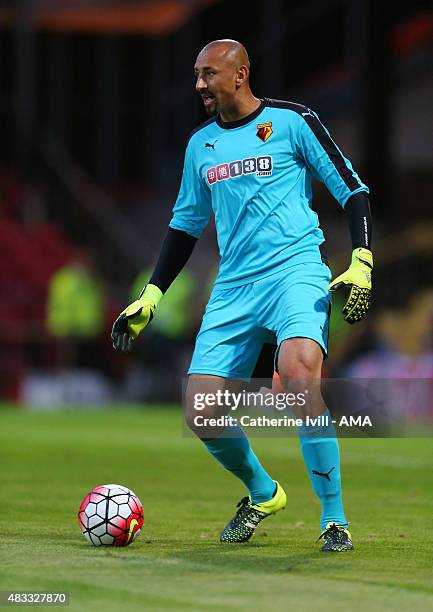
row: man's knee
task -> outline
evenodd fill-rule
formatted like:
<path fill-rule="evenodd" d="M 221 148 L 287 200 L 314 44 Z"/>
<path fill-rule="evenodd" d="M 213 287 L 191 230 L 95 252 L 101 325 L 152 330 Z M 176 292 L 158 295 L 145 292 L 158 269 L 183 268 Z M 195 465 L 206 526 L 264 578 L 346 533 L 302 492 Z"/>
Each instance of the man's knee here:
<path fill-rule="evenodd" d="M 280 379 L 309 379 L 320 378 L 323 359 L 322 349 L 317 343 L 311 340 L 302 338 L 294 338 L 283 342 L 280 348 L 278 363 L 278 368 Z"/>
<path fill-rule="evenodd" d="M 216 403 L 215 398 L 223 383 L 219 377 L 213 377 L 192 375 L 189 379 L 185 394 L 184 407 L 184 415 L 186 424 L 194 433 L 200 437 L 210 438 L 220 433 L 220 428 L 209 424 L 210 419 L 216 419 L 226 413 L 225 407 Z"/>
<path fill-rule="evenodd" d="M 324 405 L 321 393 L 321 370 L 323 359 L 322 350 L 320 346 L 312 340 L 298 338 L 284 341 L 281 346 L 278 362 L 280 380 L 283 388 L 286 393 L 291 393 L 297 396 L 301 393 L 309 400 L 301 406 L 294 407 L 293 410 L 298 417 L 303 418 L 308 415 L 315 416 L 319 414 L 323 411 Z"/>
<path fill-rule="evenodd" d="M 196 429 L 197 425 L 196 417 L 199 416 L 203 418 L 211 418 L 213 415 L 212 408 L 206 404 L 206 392 L 198 389 L 196 385 L 188 384 L 185 395 L 184 408 L 185 421 L 188 427 L 195 433 L 197 433 Z"/>
<path fill-rule="evenodd" d="M 279 367 L 279 375 L 281 379 L 310 379 L 316 377 L 318 369 L 316 363 L 302 355 L 293 355 L 289 360 L 285 361 L 282 367 Z"/>

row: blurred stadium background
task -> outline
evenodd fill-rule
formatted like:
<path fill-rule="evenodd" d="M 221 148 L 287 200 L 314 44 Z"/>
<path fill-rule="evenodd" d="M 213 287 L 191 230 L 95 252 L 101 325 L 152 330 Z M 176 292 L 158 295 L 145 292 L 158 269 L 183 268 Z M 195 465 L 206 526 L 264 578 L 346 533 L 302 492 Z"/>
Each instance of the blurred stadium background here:
<path fill-rule="evenodd" d="M 253 91 L 259 96 L 290 99 L 314 108 L 370 187 L 374 221 L 375 284 L 373 309 L 364 323 L 350 328 L 340 319 L 338 303 L 333 310 L 331 352 L 325 368 L 328 376 L 433 378 L 433 194 L 431 122 L 433 103 L 433 19 L 430 2 L 419 0 L 387 4 L 369 0 L 13 0 L 0 2 L 0 234 L 3 252 L 0 261 L 0 399 L 24 405 L 54 407 L 65 405 L 179 400 L 183 376 L 218 263 L 213 227 L 207 229 L 185 272 L 170 289 L 151 327 L 128 358 L 113 351 L 109 336 L 114 317 L 139 290 L 155 262 L 177 192 L 187 135 L 206 116 L 194 89 L 193 66 L 198 50 L 210 40 L 229 37 L 242 41 L 250 52 Z M 333 272 L 342 271 L 348 262 L 351 248 L 344 214 L 323 186 L 317 184 L 315 203 L 324 228 Z"/>

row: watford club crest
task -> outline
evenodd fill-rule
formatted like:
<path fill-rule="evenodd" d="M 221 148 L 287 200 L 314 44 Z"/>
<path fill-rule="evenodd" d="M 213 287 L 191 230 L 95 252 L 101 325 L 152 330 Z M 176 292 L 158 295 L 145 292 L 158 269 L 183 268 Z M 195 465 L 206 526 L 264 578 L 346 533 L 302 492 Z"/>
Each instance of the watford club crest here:
<path fill-rule="evenodd" d="M 258 130 L 256 135 L 264 142 L 266 142 L 272 134 L 273 132 L 272 126 L 272 122 L 266 122 L 268 123 L 258 124 L 257 126 Z"/>

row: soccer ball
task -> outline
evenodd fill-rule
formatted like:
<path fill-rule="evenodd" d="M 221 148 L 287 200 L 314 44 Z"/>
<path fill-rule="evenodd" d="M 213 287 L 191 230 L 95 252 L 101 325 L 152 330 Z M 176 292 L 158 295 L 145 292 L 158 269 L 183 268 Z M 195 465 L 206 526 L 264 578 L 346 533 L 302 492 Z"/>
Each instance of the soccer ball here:
<path fill-rule="evenodd" d="M 84 497 L 78 512 L 78 524 L 81 531 L 87 540 L 95 546 L 127 546 L 133 542 L 140 532 L 144 521 L 143 507 L 135 493 L 126 487 L 115 484 L 107 484 L 95 488 Z"/>

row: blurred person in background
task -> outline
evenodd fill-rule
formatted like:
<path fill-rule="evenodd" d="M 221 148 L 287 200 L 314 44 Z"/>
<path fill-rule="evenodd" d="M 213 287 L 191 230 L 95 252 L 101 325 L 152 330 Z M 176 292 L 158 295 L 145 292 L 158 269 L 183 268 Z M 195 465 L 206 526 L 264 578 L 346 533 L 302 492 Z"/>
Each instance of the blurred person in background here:
<path fill-rule="evenodd" d="M 61 350 L 61 366 L 66 367 L 73 367 L 98 363 L 97 350 L 97 344 L 104 330 L 105 318 L 105 290 L 102 282 L 98 275 L 94 272 L 91 257 L 82 250 L 76 252 L 75 257 L 67 264 L 56 271 L 51 278 L 49 284 L 46 311 L 46 323 L 47 331 L 57 340 Z"/>
<path fill-rule="evenodd" d="M 379 393 L 381 384 L 383 385 L 384 403 L 383 407 L 389 414 L 408 419 L 433 417 L 433 387 L 427 381 L 433 379 L 433 289 L 425 289 L 414 294 L 407 305 L 398 310 L 385 309 L 379 312 L 374 320 L 374 333 L 376 340 L 376 348 L 365 353 L 353 360 L 342 374 L 349 378 L 367 379 L 369 385 Z M 375 385 L 374 379 L 380 380 Z"/>

